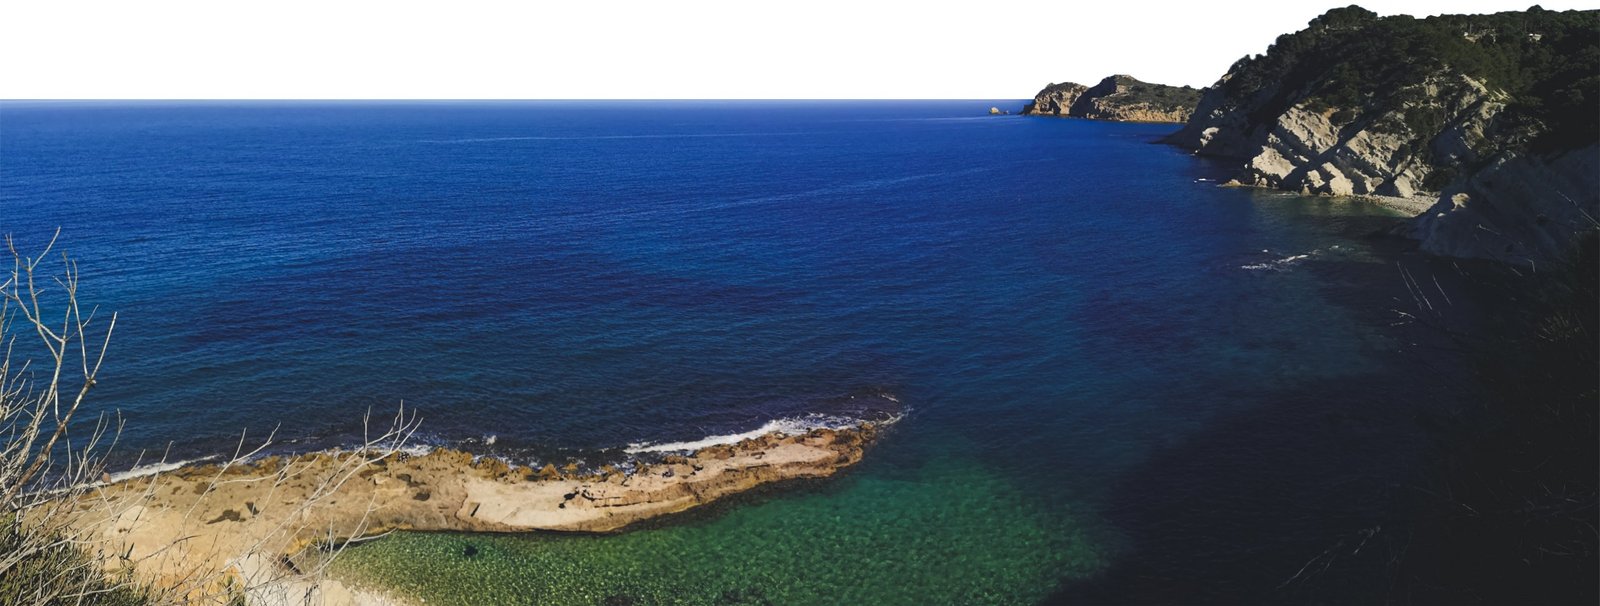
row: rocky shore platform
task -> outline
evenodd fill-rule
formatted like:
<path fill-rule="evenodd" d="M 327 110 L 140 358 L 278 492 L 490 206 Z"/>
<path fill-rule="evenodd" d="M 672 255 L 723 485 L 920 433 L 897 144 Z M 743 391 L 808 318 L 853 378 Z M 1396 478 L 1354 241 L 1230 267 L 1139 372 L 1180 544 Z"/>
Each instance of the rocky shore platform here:
<path fill-rule="evenodd" d="M 224 593 L 217 583 L 244 590 L 253 603 L 303 602 L 311 595 L 314 603 L 371 603 L 383 600 L 356 592 L 307 570 L 326 549 L 395 530 L 497 532 L 557 531 L 612 532 L 764 485 L 793 479 L 827 477 L 861 460 L 880 428 L 866 422 L 845 429 L 816 429 L 800 435 L 769 434 L 735 443 L 638 460 L 624 470 L 609 465 L 593 470 L 549 464 L 537 469 L 455 450 L 435 450 L 418 456 L 401 452 L 322 452 L 289 457 L 270 457 L 239 466 L 199 465 L 104 485 L 83 501 L 77 525 L 101 542 L 108 567 L 130 569 L 160 586 L 183 587 L 192 596 Z"/>

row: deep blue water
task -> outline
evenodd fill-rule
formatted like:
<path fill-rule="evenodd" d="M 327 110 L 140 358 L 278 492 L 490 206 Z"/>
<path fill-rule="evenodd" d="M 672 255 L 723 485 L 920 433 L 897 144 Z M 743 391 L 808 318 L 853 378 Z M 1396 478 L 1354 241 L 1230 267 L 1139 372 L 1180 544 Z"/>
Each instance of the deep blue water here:
<path fill-rule="evenodd" d="M 108 368 L 93 398 L 126 416 L 121 451 L 167 447 L 185 457 L 228 449 L 241 432 L 277 431 L 290 449 L 347 442 L 365 410 L 388 411 L 402 401 L 422 414 L 424 439 L 523 456 L 733 433 L 803 414 L 880 415 L 897 408 L 875 394 L 892 394 L 909 412 L 855 474 L 890 478 L 936 455 L 953 453 L 1026 486 L 1041 507 L 1088 511 L 1114 560 L 1097 580 L 1065 583 L 1057 596 L 1262 596 L 1336 539 L 1365 528 L 1417 449 L 1417 411 L 1472 391 L 1446 361 L 1424 360 L 1390 311 L 1406 295 L 1395 264 L 1418 262 L 1372 234 L 1397 220 L 1371 205 L 1214 187 L 1226 168 L 1154 142 L 1174 127 L 984 115 L 987 107 L 1021 102 L 97 103 L 0 105 L 0 230 L 35 248 L 60 227 L 62 247 L 82 263 L 85 299 L 121 313 Z"/>

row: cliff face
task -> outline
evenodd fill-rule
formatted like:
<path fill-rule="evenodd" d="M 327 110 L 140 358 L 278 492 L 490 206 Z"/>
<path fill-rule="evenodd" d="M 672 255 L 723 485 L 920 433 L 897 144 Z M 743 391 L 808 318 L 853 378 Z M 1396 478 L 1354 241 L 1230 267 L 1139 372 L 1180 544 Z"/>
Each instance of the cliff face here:
<path fill-rule="evenodd" d="M 1078 99 L 1088 88 L 1077 83 L 1068 82 L 1064 83 L 1052 83 L 1039 92 L 1035 97 L 1033 102 L 1026 105 L 1023 110 L 1024 115 L 1041 115 L 1064 116 L 1070 115 L 1070 109 Z"/>
<path fill-rule="evenodd" d="M 1357 110 L 1331 107 L 1318 98 L 1284 93 L 1272 85 L 1252 93 L 1242 103 L 1230 97 L 1222 87 L 1209 88 L 1192 119 L 1168 140 L 1204 154 L 1247 160 L 1239 179 L 1245 184 L 1318 194 L 1410 197 L 1437 188 L 1440 178 L 1493 152 L 1494 119 L 1504 108 L 1508 97 L 1467 76 L 1451 73 L 1395 89 L 1396 97 L 1407 98 L 1392 110 L 1365 108 L 1359 121 L 1355 117 Z M 1263 101 L 1283 96 L 1292 98 L 1282 109 L 1266 112 Z M 1420 123 L 1407 118 L 1427 114 L 1444 118 Z"/>
<path fill-rule="evenodd" d="M 1538 269 L 1540 263 L 1564 258 L 1576 235 L 1599 228 L 1596 200 L 1600 200 L 1600 145 L 1592 144 L 1583 148 L 1548 154 L 1507 154 L 1499 156 L 1464 180 L 1445 189 L 1436 205 L 1403 226 L 1401 234 L 1420 241 L 1422 250 L 1444 256 L 1487 258 Z"/>
<path fill-rule="evenodd" d="M 1185 122 L 1200 96 L 1199 91 L 1190 87 L 1176 87 L 1142 82 L 1130 76 L 1116 75 L 1104 79 L 1092 88 L 1074 83 L 1051 84 L 1037 94 L 1033 102 L 1024 107 L 1023 113 L 1029 115 L 1048 115 L 1119 121 L 1154 122 Z"/>
<path fill-rule="evenodd" d="M 1308 29 L 1280 37 L 1266 54 L 1240 60 L 1212 87 L 1206 89 L 1191 119 L 1168 141 L 1203 154 L 1242 160 L 1238 178 L 1244 184 L 1320 194 L 1425 197 L 1438 202 L 1402 232 L 1421 241 L 1424 250 L 1444 255 L 1535 262 L 1558 258 L 1579 233 L 1596 228 L 1592 217 L 1600 216 L 1592 148 L 1600 136 L 1595 109 L 1600 100 L 1600 33 L 1593 28 L 1600 11 L 1541 11 L 1418 19 L 1402 16 L 1383 18 L 1355 6 L 1334 10 L 1312 21 Z"/>

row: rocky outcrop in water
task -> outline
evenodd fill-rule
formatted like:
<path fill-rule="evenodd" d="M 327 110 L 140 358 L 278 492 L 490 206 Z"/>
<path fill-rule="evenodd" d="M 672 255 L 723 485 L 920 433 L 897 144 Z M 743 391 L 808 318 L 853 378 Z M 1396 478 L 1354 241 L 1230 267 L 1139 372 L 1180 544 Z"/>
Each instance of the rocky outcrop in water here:
<path fill-rule="evenodd" d="M 812 430 L 796 434 L 771 433 L 731 444 L 709 446 L 690 453 L 638 460 L 626 471 L 610 466 L 582 474 L 576 466 L 531 468 L 455 450 L 436 450 L 424 455 L 338 451 L 264 459 L 253 463 L 190 467 L 98 486 L 71 523 L 117 548 L 102 554 L 109 566 L 132 566 L 143 581 L 184 591 L 193 603 L 203 603 L 233 587 L 243 587 L 253 603 L 303 604 L 309 594 L 349 594 L 348 588 L 300 573 L 294 563 L 324 547 L 398 530 L 492 532 L 566 531 L 613 532 L 637 523 L 688 510 L 758 487 L 805 478 L 826 478 L 861 460 L 879 432 L 875 424 L 863 422 L 850 428 Z M 227 587 L 191 586 L 191 579 L 229 579 Z M 338 603 L 329 597 L 312 603 Z"/>
<path fill-rule="evenodd" d="M 1143 122 L 1183 122 L 1188 119 L 1201 92 L 1191 87 L 1177 87 L 1143 82 L 1127 75 L 1116 75 L 1106 78 L 1092 88 L 1071 82 L 1051 84 L 1037 94 L 1033 101 L 1024 107 L 1023 114 L 1074 117 L 1102 120 Z"/>
<path fill-rule="evenodd" d="M 1560 258 L 1581 233 L 1595 229 L 1600 211 L 1593 147 L 1600 135 L 1595 108 L 1600 104 L 1600 35 L 1594 30 L 1600 11 L 1547 11 L 1434 17 L 1420 20 L 1405 16 L 1385 18 L 1355 6 L 1333 10 L 1312 21 L 1307 29 L 1280 37 L 1265 55 L 1242 58 L 1213 86 L 1205 90 L 1191 119 L 1168 141 L 1203 154 L 1240 160 L 1239 183 L 1316 194 L 1424 197 L 1434 206 L 1399 231 L 1420 241 L 1423 250 L 1444 255 L 1532 263 Z"/>

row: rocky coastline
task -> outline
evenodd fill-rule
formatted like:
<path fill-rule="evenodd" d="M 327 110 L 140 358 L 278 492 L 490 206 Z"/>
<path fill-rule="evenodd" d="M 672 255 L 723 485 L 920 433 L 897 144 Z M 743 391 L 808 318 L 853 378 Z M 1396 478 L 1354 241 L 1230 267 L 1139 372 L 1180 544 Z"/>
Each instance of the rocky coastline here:
<path fill-rule="evenodd" d="M 74 524 L 107 545 L 99 555 L 111 570 L 129 569 L 162 587 L 180 587 L 198 602 L 228 593 L 227 587 L 243 588 L 251 603 L 303 603 L 303 596 L 316 595 L 316 603 L 388 603 L 391 599 L 358 591 L 304 570 L 324 549 L 398 530 L 481 532 L 617 532 L 635 524 L 691 509 L 760 486 L 806 478 L 824 478 L 860 461 L 881 430 L 876 424 L 865 422 L 844 429 L 816 429 L 797 435 L 774 433 L 686 453 L 640 458 L 626 470 L 609 465 L 585 471 L 575 463 L 531 468 L 455 450 L 438 449 L 424 454 L 352 452 L 322 452 L 290 457 L 269 457 L 240 466 L 197 465 L 100 486 L 83 501 Z M 203 586 L 188 586 L 195 579 L 212 579 Z"/>
<path fill-rule="evenodd" d="M 1600 226 L 1600 177 L 1593 94 L 1595 43 L 1591 24 L 1598 11 L 1529 11 L 1491 15 L 1450 15 L 1425 19 L 1384 17 L 1355 6 L 1332 10 L 1312 21 L 1307 29 L 1280 37 L 1266 54 L 1242 59 L 1201 96 L 1191 118 L 1166 141 L 1199 154 L 1240 161 L 1236 183 L 1315 195 L 1384 197 L 1413 217 L 1392 233 L 1418 241 L 1421 251 L 1441 256 L 1487 259 L 1529 268 L 1568 259 L 1576 243 Z M 1493 66 L 1505 60 L 1524 64 L 1509 74 Z"/>
<path fill-rule="evenodd" d="M 1201 92 L 1191 87 L 1177 87 L 1143 82 L 1127 75 L 1113 75 L 1090 87 L 1071 82 L 1053 83 L 1045 87 L 1021 111 L 1025 115 L 1067 117 L 1128 122 L 1181 123 L 1188 120 Z"/>

